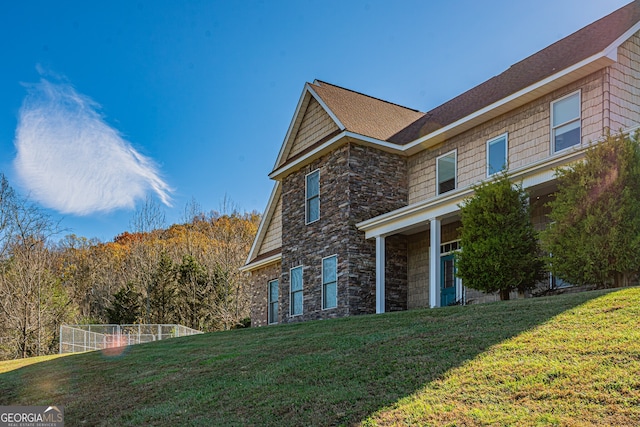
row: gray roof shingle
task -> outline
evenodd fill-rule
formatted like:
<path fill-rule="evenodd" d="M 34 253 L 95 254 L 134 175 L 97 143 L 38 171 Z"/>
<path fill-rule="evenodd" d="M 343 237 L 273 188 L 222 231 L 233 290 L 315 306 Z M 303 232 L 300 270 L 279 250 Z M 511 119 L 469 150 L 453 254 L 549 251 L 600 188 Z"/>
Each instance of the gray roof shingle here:
<path fill-rule="evenodd" d="M 469 90 L 428 112 L 416 121 L 388 139 L 388 141 L 403 145 L 413 141 L 442 127 L 446 126 L 504 98 L 602 51 L 640 21 L 640 0 L 636 0 L 515 64 L 502 73 Z"/>

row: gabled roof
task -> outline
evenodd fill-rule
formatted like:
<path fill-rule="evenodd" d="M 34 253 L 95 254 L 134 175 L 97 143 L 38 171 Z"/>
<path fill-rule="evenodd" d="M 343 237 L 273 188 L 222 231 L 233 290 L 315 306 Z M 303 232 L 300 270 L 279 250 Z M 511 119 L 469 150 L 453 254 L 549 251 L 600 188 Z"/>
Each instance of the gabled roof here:
<path fill-rule="evenodd" d="M 318 80 L 311 83 L 306 83 L 288 131 L 275 164 L 275 170 L 292 160 L 289 154 L 310 100 L 314 98 L 337 125 L 338 129 L 335 134 L 330 135 L 326 138 L 336 137 L 339 132 L 348 132 L 377 140 L 384 141 L 418 119 L 425 114 L 418 111 Z M 326 141 L 322 140 L 308 148 L 304 153 L 297 154 L 296 159 Z"/>
<path fill-rule="evenodd" d="M 521 61 L 513 65 L 509 69 L 426 113 L 423 117 L 391 137 L 388 141 L 403 145 L 411 142 L 438 129 L 453 123 L 517 92 L 603 51 L 613 45 L 617 46 L 615 42 L 622 37 L 630 37 L 626 33 L 640 21 L 640 0 L 636 0 Z"/>
<path fill-rule="evenodd" d="M 405 107 L 318 80 L 308 86 L 318 95 L 344 126 L 347 131 L 384 141 L 424 115 L 424 113 Z"/>

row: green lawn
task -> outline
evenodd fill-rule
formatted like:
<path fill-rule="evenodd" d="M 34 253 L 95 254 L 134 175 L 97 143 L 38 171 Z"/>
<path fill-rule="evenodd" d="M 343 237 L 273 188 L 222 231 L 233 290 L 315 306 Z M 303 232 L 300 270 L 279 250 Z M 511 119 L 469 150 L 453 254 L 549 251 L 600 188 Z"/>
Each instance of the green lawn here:
<path fill-rule="evenodd" d="M 64 405 L 67 425 L 137 426 L 141 425 L 254 426 L 365 425 L 640 425 L 640 288 L 630 288 L 613 292 L 602 291 L 470 306 L 405 312 L 200 335 L 130 347 L 121 355 L 108 355 L 98 352 L 22 362 L 0 362 L 0 405 Z"/>

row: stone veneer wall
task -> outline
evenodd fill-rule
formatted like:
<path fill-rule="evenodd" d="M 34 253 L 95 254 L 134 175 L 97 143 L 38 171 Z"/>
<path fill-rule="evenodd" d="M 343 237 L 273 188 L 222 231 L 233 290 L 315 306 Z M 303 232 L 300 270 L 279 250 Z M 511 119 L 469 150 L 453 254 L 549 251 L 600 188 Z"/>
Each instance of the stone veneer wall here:
<path fill-rule="evenodd" d="M 283 323 L 375 312 L 375 242 L 364 238 L 364 233 L 357 230 L 355 223 L 406 205 L 406 163 L 402 157 L 374 149 L 353 144 L 346 144 L 286 177 L 282 184 L 282 240 L 283 244 L 280 307 Z M 338 305 L 335 309 L 322 310 L 321 303 L 322 259 L 336 254 L 338 258 Z M 305 224 L 305 176 L 317 169 L 320 171 L 320 220 L 310 224 Z M 396 285 L 389 288 L 391 293 L 399 299 L 403 299 L 402 286 L 406 286 L 406 279 L 401 285 L 403 269 L 406 277 L 406 246 L 401 239 L 391 239 L 389 268 L 399 279 Z M 298 266 L 303 266 L 303 315 L 289 317 L 290 306 L 289 295 L 290 284 L 289 270 Z M 400 301 L 391 305 L 395 308 L 403 305 Z"/>
<path fill-rule="evenodd" d="M 350 314 L 375 313 L 375 240 L 365 240 L 363 232 L 357 230 L 356 224 L 360 222 L 407 205 L 408 189 L 406 159 L 374 148 L 350 144 L 349 165 L 349 178 L 350 212 L 348 223 L 350 261 L 349 266 L 349 276 Z M 386 310 L 391 311 L 406 308 L 406 297 L 407 251 L 405 238 L 401 236 L 386 238 Z"/>
<path fill-rule="evenodd" d="M 268 282 L 280 278 L 281 272 L 281 264 L 277 262 L 251 272 L 251 281 L 252 285 L 251 296 L 251 326 L 264 326 L 268 324 L 268 317 L 267 313 L 268 307 Z M 282 293 L 282 284 L 279 288 L 280 295 Z"/>

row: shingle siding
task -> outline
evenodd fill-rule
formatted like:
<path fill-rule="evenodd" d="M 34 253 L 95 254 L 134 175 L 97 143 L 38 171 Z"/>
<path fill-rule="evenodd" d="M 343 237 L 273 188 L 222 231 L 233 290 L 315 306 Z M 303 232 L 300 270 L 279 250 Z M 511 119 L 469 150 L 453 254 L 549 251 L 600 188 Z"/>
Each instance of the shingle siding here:
<path fill-rule="evenodd" d="M 510 169 L 517 169 L 547 158 L 551 155 L 550 130 L 550 105 L 552 101 L 577 90 L 581 90 L 583 143 L 602 137 L 603 127 L 602 92 L 604 72 L 600 71 L 549 94 L 454 137 L 436 147 L 418 153 L 408 159 L 409 189 L 409 204 L 436 197 L 436 158 L 453 150 L 457 150 L 457 187 L 462 188 L 475 184 L 486 178 L 486 141 L 505 133 L 508 133 L 508 160 Z"/>
<path fill-rule="evenodd" d="M 613 132 L 637 125 L 640 121 L 640 33 L 636 33 L 628 40 L 622 44 L 618 50 L 618 62 L 613 65 L 610 70 L 610 84 L 609 88 L 610 92 L 610 127 Z"/>
<path fill-rule="evenodd" d="M 339 129 L 337 125 L 318 102 L 313 97 L 309 103 L 289 153 L 288 158 L 295 156 L 309 147 L 319 140 Z"/>

